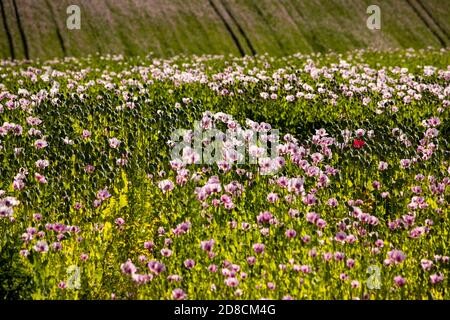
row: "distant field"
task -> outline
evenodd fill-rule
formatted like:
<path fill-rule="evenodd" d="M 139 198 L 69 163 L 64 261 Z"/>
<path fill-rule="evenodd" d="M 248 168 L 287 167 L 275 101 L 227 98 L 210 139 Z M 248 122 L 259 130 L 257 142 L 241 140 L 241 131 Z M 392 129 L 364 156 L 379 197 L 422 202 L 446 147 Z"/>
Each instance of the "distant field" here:
<path fill-rule="evenodd" d="M 182 53 L 197 54 L 230 54 L 239 55 L 268 53 L 274 55 L 284 55 L 296 52 L 322 52 L 327 50 L 342 51 L 355 48 L 375 47 L 383 49 L 392 48 L 402 48 L 445 47 L 449 45 L 450 23 L 448 17 L 448 2 L 436 0 L 387 0 L 383 1 L 361 0 L 281 0 L 277 1 L 263 0 L 131 0 L 127 1 L 117 0 L 0 0 L 0 57 L 21 59 L 48 58 L 67 56 L 85 56 L 91 54 L 123 53 L 129 55 L 145 55 L 151 52 L 158 56 L 171 56 Z M 382 28 L 378 31 L 371 31 L 366 26 L 366 8 L 371 4 L 378 4 L 381 9 Z M 81 30 L 67 30 L 66 25 L 66 9 L 71 3 L 81 7 Z"/>

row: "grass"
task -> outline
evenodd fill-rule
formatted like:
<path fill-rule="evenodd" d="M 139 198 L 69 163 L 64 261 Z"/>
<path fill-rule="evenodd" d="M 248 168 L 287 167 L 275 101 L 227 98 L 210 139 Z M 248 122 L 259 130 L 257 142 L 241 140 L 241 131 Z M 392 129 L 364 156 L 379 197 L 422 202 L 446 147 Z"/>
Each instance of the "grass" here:
<path fill-rule="evenodd" d="M 90 0 L 64 0 L 56 2 L 44 0 L 14 0 L 17 4 L 30 57 L 45 59 L 64 55 L 56 31 L 58 26 L 68 56 L 86 56 L 97 53 L 123 53 L 129 55 L 145 55 L 152 52 L 158 56 L 167 57 L 179 54 L 239 54 L 237 47 L 221 19 L 207 0 L 183 1 L 142 0 L 122 1 L 96 1 L 94 6 Z M 444 2 L 436 0 L 428 1 L 403 1 L 387 0 L 380 3 L 382 26 L 381 30 L 373 31 L 366 28 L 366 10 L 372 1 L 345 1 L 341 0 L 325 1 L 308 1 L 286 0 L 281 1 L 225 0 L 211 0 L 237 39 L 245 54 L 251 54 L 249 43 L 258 54 L 267 53 L 280 56 L 300 52 L 325 52 L 329 50 L 341 52 L 357 48 L 423 48 L 429 46 L 448 46 L 450 42 L 448 37 L 450 25 L 444 17 L 448 10 Z M 13 0 L 3 0 L 6 21 L 1 18 L 0 25 L 3 30 L 5 21 L 11 35 L 16 59 L 24 58 L 24 49 L 13 7 Z M 81 30 L 69 30 L 65 28 L 67 16 L 65 10 L 71 3 L 81 7 Z M 1 57 L 7 58 L 11 56 L 5 30 L 0 33 Z M 415 12 L 410 3 L 419 8 L 420 16 Z"/>

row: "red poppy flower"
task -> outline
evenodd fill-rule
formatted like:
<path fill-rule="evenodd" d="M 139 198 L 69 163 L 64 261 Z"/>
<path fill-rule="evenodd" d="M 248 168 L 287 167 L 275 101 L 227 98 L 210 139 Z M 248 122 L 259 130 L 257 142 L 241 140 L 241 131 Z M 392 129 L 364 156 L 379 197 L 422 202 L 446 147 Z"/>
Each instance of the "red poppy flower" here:
<path fill-rule="evenodd" d="M 362 148 L 365 144 L 364 140 L 358 139 L 354 139 L 353 143 L 353 147 L 357 149 Z"/>

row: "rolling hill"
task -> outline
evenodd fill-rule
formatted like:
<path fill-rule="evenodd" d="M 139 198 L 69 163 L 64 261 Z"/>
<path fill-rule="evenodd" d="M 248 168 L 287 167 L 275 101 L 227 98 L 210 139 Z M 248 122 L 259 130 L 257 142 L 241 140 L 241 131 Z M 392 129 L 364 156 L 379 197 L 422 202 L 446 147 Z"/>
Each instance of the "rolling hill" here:
<path fill-rule="evenodd" d="M 448 1 L 436 0 L 385 0 L 375 2 L 371 0 L 214 0 L 141 0 L 0 0 L 0 57 L 22 59 L 49 58 L 67 56 L 84 56 L 97 53 L 108 54 L 146 55 L 151 52 L 158 56 L 170 56 L 178 54 L 224 54 L 245 55 L 269 53 L 275 55 L 283 55 L 298 52 L 323 52 L 329 50 L 343 51 L 347 49 L 373 47 L 383 49 L 398 48 L 449 47 L 450 22 Z M 366 10 L 370 4 L 377 4 L 381 10 L 381 30 L 369 30 L 366 26 L 367 15 Z M 66 27 L 67 7 L 74 4 L 81 8 L 81 30 L 70 30 Z"/>

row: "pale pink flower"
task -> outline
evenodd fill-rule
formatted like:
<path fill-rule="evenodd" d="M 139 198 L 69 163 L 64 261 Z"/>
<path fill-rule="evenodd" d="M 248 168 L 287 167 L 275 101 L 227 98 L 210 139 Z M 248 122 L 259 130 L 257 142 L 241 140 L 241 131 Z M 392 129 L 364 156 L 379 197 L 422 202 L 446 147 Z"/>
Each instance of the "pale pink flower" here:
<path fill-rule="evenodd" d="M 187 295 L 186 294 L 182 289 L 178 288 L 177 288 L 172 291 L 172 295 L 173 299 L 178 300 L 182 300 L 186 299 Z"/>
<path fill-rule="evenodd" d="M 115 138 L 112 138 L 108 140 L 109 144 L 110 147 L 114 149 L 118 148 L 120 146 L 121 142 L 121 141 L 114 137 Z"/>

